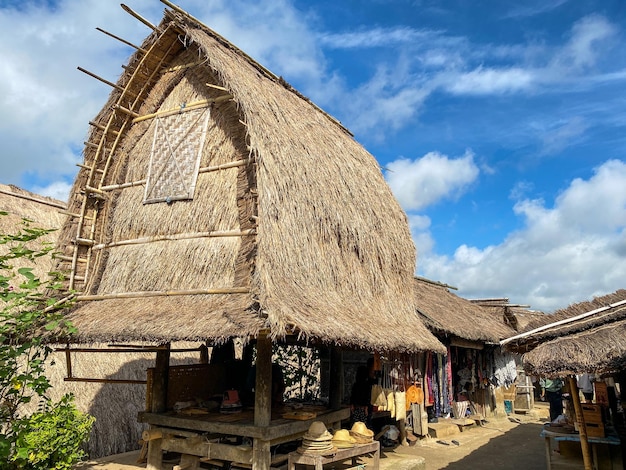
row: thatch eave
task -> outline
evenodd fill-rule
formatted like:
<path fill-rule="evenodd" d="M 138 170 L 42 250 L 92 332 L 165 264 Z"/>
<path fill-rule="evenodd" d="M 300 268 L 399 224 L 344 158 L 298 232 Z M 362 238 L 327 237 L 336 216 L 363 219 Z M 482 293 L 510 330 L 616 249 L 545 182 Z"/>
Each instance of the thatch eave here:
<path fill-rule="evenodd" d="M 531 351 L 523 355 L 523 363 L 526 370 L 530 373 L 547 376 L 589 373 L 608 374 L 624 370 L 626 366 L 626 319 L 595 327 L 589 330 L 557 338 L 539 345 Z"/>

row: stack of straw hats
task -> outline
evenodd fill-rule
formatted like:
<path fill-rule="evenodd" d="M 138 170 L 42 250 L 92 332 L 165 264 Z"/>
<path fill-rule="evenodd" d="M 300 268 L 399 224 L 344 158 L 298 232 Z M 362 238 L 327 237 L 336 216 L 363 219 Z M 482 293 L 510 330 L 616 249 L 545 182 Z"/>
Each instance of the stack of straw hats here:
<path fill-rule="evenodd" d="M 350 436 L 352 436 L 358 444 L 365 444 L 373 442 L 373 438 L 374 434 L 372 430 L 368 429 L 364 422 L 355 422 L 349 432 Z"/>
<path fill-rule="evenodd" d="M 336 451 L 337 449 L 333 444 L 332 440 L 333 436 L 327 429 L 324 423 L 319 421 L 314 421 L 310 426 L 307 432 L 303 437 L 302 444 L 297 450 L 299 452 L 305 454 L 327 455 Z"/>
<path fill-rule="evenodd" d="M 350 432 L 346 429 L 341 429 L 336 431 L 332 439 L 333 445 L 338 448 L 349 448 L 353 447 L 356 443 L 356 439 L 350 435 Z"/>

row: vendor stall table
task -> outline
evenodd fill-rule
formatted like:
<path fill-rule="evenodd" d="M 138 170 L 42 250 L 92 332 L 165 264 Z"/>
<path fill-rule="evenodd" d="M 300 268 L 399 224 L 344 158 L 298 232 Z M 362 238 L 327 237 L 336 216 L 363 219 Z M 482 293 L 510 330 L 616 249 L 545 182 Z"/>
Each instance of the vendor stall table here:
<path fill-rule="evenodd" d="M 273 410 L 269 426 L 258 426 L 254 424 L 254 411 L 250 409 L 235 413 L 226 414 L 217 412 L 205 412 L 201 414 L 187 414 L 173 412 L 159 413 L 144 412 L 139 414 L 139 422 L 150 423 L 151 427 L 146 436 L 151 443 L 148 458 L 148 468 L 160 469 L 162 450 L 182 453 L 186 461 L 197 461 L 201 458 L 208 458 L 246 464 L 252 463 L 252 458 L 255 448 L 268 449 L 272 446 L 301 438 L 309 428 L 312 421 L 323 421 L 327 427 L 338 427 L 342 420 L 348 419 L 350 414 L 349 408 L 332 410 L 319 406 L 306 406 L 302 410 L 310 413 L 314 418 L 306 420 L 284 418 L 280 409 Z M 249 438 L 253 441 L 253 447 L 248 447 L 217 442 L 213 439 L 219 436 Z"/>
<path fill-rule="evenodd" d="M 356 458 L 368 454 L 373 454 L 373 463 L 371 468 L 374 470 L 379 470 L 380 448 L 380 444 L 377 440 L 371 443 L 367 444 L 358 444 L 353 447 L 344 449 L 340 449 L 329 455 L 314 455 L 295 452 L 290 452 L 288 460 L 288 470 L 296 470 L 296 465 L 300 464 L 305 465 L 314 465 L 315 470 L 323 470 L 323 465 L 331 463 L 344 461 L 348 459 L 352 459 L 352 465 L 357 465 Z"/>
<path fill-rule="evenodd" d="M 551 440 L 556 442 L 571 441 L 580 443 L 580 437 L 578 433 L 571 433 L 557 432 L 552 430 L 544 429 L 539 435 L 545 439 L 546 463 L 547 470 L 551 470 L 554 466 Z M 588 437 L 588 441 L 592 449 L 593 460 L 594 468 L 598 469 L 598 445 L 620 446 L 620 439 L 615 435 L 607 435 L 607 437 Z M 568 463 L 568 468 L 571 468 L 571 463 Z"/>

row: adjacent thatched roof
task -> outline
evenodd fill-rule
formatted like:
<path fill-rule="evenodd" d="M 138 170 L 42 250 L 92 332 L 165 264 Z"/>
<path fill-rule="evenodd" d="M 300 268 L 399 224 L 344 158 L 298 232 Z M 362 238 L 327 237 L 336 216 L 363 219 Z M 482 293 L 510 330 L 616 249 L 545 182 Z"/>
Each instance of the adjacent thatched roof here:
<path fill-rule="evenodd" d="M 38 195 L 12 185 L 0 184 L 0 211 L 9 213 L 0 217 L 0 233 L 7 234 L 15 234 L 24 228 L 23 220 L 28 220 L 31 227 L 55 230 L 61 227 L 66 216 L 61 213 L 66 207 L 64 202 L 51 198 Z M 22 266 L 33 267 L 33 272 L 42 279 L 53 268 L 52 256 L 46 256 L 37 259 L 35 264 L 18 259 L 13 262 L 16 267 Z M 42 243 L 52 244 L 56 242 L 58 232 L 52 232 L 43 236 L 35 242 L 38 245 L 31 248 L 40 248 Z M 4 249 L 0 245 L 0 250 Z"/>
<path fill-rule="evenodd" d="M 531 373 L 543 375 L 565 375 L 571 373 L 594 372 L 609 372 L 621 369 L 626 361 L 626 342 L 624 334 L 626 326 L 626 290 L 619 290 L 614 293 L 576 304 L 560 310 L 549 316 L 550 323 L 543 318 L 529 326 L 526 332 L 507 339 L 501 343 L 508 349 L 519 352 L 529 351 L 523 357 L 524 367 Z"/>
<path fill-rule="evenodd" d="M 232 336 L 253 337 L 266 328 L 274 339 L 293 333 L 310 340 L 376 349 L 443 350 L 442 346 L 420 321 L 410 295 L 415 265 L 415 251 L 405 215 L 391 193 L 374 158 L 339 123 L 249 57 L 202 24 L 182 13 L 166 11 L 164 20 L 132 56 L 107 103 L 95 119 L 85 152 L 85 167 L 80 171 L 70 197 L 70 211 L 76 214 L 63 228 L 60 244 L 69 260 L 62 267 L 70 271 L 70 285 L 82 295 L 70 316 L 80 333 L 78 341 L 123 341 L 224 340 Z M 157 122 L 173 132 L 162 148 L 201 146 L 201 155 L 193 199 L 143 204 Z M 207 110 L 206 136 L 191 132 L 183 120 L 190 109 Z M 178 176 L 174 163 L 162 171 Z M 163 119 L 143 117 L 158 112 Z"/>
<path fill-rule="evenodd" d="M 484 299 L 468 299 L 473 303 L 480 306 L 496 318 L 505 320 L 504 322 L 518 332 L 525 331 L 530 323 L 534 322 L 547 315 L 540 311 L 530 309 L 528 305 L 511 304 L 508 298 L 486 298 Z"/>
<path fill-rule="evenodd" d="M 472 341 L 491 343 L 497 343 L 502 339 L 512 335 L 515 331 L 505 323 L 503 318 L 498 318 L 483 308 L 450 292 L 448 286 L 421 278 L 415 278 L 414 289 L 418 310 L 428 327 L 438 336 L 455 337 Z"/>

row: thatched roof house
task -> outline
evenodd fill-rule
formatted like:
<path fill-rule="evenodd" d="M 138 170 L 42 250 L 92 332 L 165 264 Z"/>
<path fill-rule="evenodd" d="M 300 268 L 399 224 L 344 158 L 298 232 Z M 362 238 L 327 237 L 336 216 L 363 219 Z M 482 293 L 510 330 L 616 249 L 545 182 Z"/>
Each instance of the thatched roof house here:
<path fill-rule="evenodd" d="M 447 337 L 452 341 L 464 340 L 479 343 L 498 344 L 501 339 L 511 336 L 515 331 L 505 323 L 504 319 L 498 318 L 480 306 L 451 292 L 449 286 L 422 278 L 415 278 L 414 285 L 414 294 L 416 299 L 418 311 L 426 324 L 434 333 L 441 337 Z"/>
<path fill-rule="evenodd" d="M 535 323 L 531 324 L 526 332 L 504 340 L 502 344 L 508 349 L 520 352 L 528 351 L 523 356 L 524 367 L 530 373 L 538 375 L 566 375 L 586 372 L 609 373 L 624 369 L 626 362 L 626 291 L 622 289 L 610 294 L 572 305 L 567 308 L 559 310 Z"/>
<path fill-rule="evenodd" d="M 415 251 L 405 215 L 384 180 L 377 162 L 340 124 L 283 81 L 207 27 L 181 11 L 166 11 L 164 18 L 132 56 L 101 112 L 95 117 L 84 153 L 84 162 L 69 198 L 70 218 L 61 233 L 60 246 L 64 251 L 63 268 L 70 272 L 69 288 L 79 291 L 78 302 L 69 316 L 80 331 L 76 341 L 146 341 L 207 340 L 218 343 L 232 337 L 251 338 L 268 329 L 272 340 L 294 335 L 305 340 L 372 349 L 443 350 L 441 345 L 420 321 L 410 297 L 415 266 Z"/>

